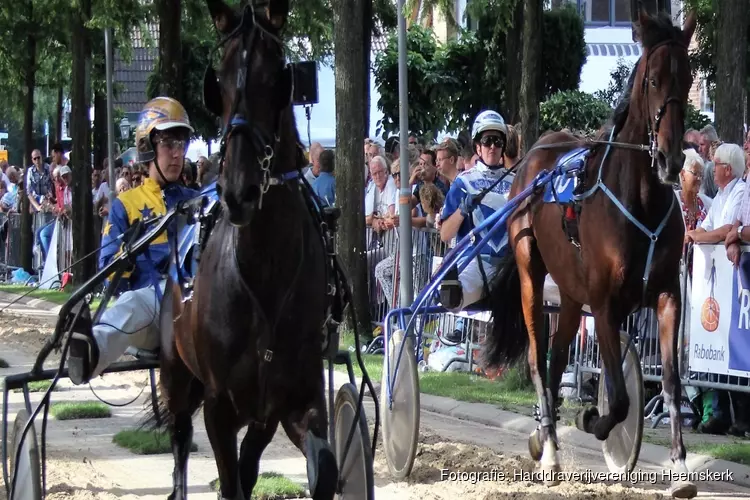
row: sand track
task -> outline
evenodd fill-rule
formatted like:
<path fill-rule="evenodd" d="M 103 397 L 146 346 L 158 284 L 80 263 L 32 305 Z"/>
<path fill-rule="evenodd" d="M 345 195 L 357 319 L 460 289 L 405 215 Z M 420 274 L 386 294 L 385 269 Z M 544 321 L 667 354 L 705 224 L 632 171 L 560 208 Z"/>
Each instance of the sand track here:
<path fill-rule="evenodd" d="M 553 488 L 512 476 L 520 471 L 533 472 L 537 466 L 527 455 L 526 436 L 423 411 L 418 455 L 412 473 L 406 481 L 396 482 L 389 475 L 380 440 L 375 461 L 376 498 L 380 500 L 532 499 L 539 500 L 586 498 L 617 500 L 665 498 L 666 483 L 638 484 L 567 482 Z M 151 396 L 147 387 L 136 402 L 129 406 L 113 409 L 113 417 L 109 419 L 61 422 L 50 420 L 48 434 L 48 500 L 164 499 L 171 491 L 172 456 L 168 455 L 142 457 L 119 448 L 111 442 L 115 432 L 137 425 Z M 11 368 L 0 371 L 3 375 L 28 370 L 53 326 L 49 321 L 11 316 L 6 313 L 0 316 L 0 356 L 11 362 Z M 189 491 L 191 499 L 213 499 L 217 496 L 208 488 L 208 483 L 218 476 L 203 422 L 203 417 L 200 413 L 194 421 L 198 452 L 192 454 L 189 463 Z M 306 485 L 305 462 L 299 451 L 291 444 L 283 432 L 279 432 L 262 457 L 261 471 L 276 471 Z M 147 381 L 147 372 L 110 374 L 92 383 L 99 397 L 121 404 L 137 395 Z M 565 471 L 606 471 L 601 455 L 563 442 L 560 457 Z M 700 484 L 701 498 L 750 498 L 750 490 L 724 483 Z M 53 393 L 53 401 L 95 399 L 88 387 L 75 387 L 65 380 L 60 383 L 60 391 Z M 23 403 L 21 394 L 12 393 L 8 404 L 12 419 Z M 445 480 L 445 472 L 462 473 L 465 480 Z M 369 402 L 366 409 L 372 426 L 374 409 Z M 41 399 L 41 394 L 32 394 L 33 404 Z M 492 480 L 501 473 L 506 476 L 506 480 Z M 470 474 L 484 480 L 470 481 Z M 6 498 L 4 488 L 0 499 Z"/>

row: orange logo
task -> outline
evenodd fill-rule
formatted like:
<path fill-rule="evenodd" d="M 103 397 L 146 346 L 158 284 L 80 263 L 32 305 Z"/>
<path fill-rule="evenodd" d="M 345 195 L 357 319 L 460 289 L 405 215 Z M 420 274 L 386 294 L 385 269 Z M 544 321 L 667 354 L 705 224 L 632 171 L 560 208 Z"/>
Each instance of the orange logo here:
<path fill-rule="evenodd" d="M 711 289 L 709 297 L 703 302 L 701 310 L 701 324 L 706 331 L 713 332 L 718 329 L 720 316 L 720 308 L 718 303 L 714 297 L 714 292 L 716 277 L 715 261 L 712 260 L 712 266 L 709 281 Z"/>

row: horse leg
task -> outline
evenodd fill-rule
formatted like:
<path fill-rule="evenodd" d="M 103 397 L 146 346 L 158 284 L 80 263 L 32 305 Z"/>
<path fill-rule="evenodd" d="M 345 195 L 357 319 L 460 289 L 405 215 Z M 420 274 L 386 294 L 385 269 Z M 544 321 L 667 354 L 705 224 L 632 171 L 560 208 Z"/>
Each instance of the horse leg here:
<path fill-rule="evenodd" d="M 613 302 L 617 299 L 611 299 L 604 307 L 594 312 L 596 334 L 602 359 L 611 391 L 608 398 L 609 404 L 609 414 L 599 416 L 596 406 L 588 408 L 579 416 L 580 421 L 579 426 L 588 433 L 592 433 L 601 441 L 606 440 L 614 427 L 626 419 L 630 404 L 624 380 L 622 368 L 622 350 L 619 329 L 620 320 L 613 314 L 617 309 Z"/>
<path fill-rule="evenodd" d="M 680 410 L 681 392 L 681 385 L 678 370 L 678 333 L 681 310 L 681 295 L 677 284 L 672 291 L 659 294 L 656 311 L 658 320 L 660 345 L 663 373 L 663 389 L 664 405 L 669 408 L 672 444 L 671 445 L 671 457 L 676 473 L 687 473 L 688 469 L 685 463 L 686 453 L 682 436 L 682 419 Z M 673 497 L 680 498 L 694 498 L 698 492 L 695 483 L 684 481 L 673 481 L 670 490 Z"/>
<path fill-rule="evenodd" d="M 173 474 L 173 492 L 168 498 L 172 500 L 182 500 L 187 498 L 187 464 L 192 443 L 193 431 L 193 425 L 192 420 L 194 412 L 198 409 L 203 398 L 203 385 L 195 378 L 187 378 L 182 372 L 179 377 L 174 377 L 175 373 L 163 370 L 161 372 L 162 388 L 170 387 L 165 391 L 168 395 L 167 408 L 170 418 L 168 424 L 173 455 L 175 464 Z"/>
<path fill-rule="evenodd" d="M 237 451 L 237 430 L 236 413 L 229 399 L 224 393 L 207 398 L 204 409 L 204 417 L 207 433 L 214 453 L 219 475 L 221 495 L 221 500 L 245 500 L 239 480 L 239 475 Z"/>
<path fill-rule="evenodd" d="M 336 492 L 338 483 L 338 469 L 335 455 L 328 442 L 327 429 L 326 407 L 324 397 L 324 386 L 321 382 L 314 389 L 310 383 L 305 389 L 315 391 L 315 396 L 311 405 L 303 410 L 293 409 L 282 423 L 283 428 L 291 441 L 303 454 L 306 458 L 309 489 L 314 500 L 332 500 Z"/>
<path fill-rule="evenodd" d="M 547 365 L 546 360 L 548 341 L 544 327 L 543 300 L 543 288 L 546 272 L 534 243 L 530 237 L 520 238 L 515 251 L 521 285 L 522 306 L 529 339 L 528 361 L 532 380 L 537 393 L 539 404 L 539 427 L 530 438 L 530 445 L 535 438 L 542 451 L 541 455 L 533 458 L 540 458 L 546 486 L 553 486 L 559 484 L 560 480 L 557 474 L 560 470 L 557 454 L 558 445 L 557 441 L 554 416 L 551 407 L 554 401 L 546 386 Z M 534 455 L 534 450 L 530 447 L 530 452 Z"/>
<path fill-rule="evenodd" d="M 278 422 L 268 422 L 266 426 L 261 429 L 257 429 L 250 425 L 242 442 L 240 450 L 239 469 L 242 491 L 246 499 L 250 499 L 259 474 L 259 464 L 263 452 L 274 436 L 278 426 Z"/>
<path fill-rule="evenodd" d="M 558 401 L 561 401 L 559 397 L 559 389 L 562 376 L 568 364 L 570 346 L 578 330 L 581 320 L 581 311 L 582 305 L 577 303 L 572 299 L 561 293 L 561 305 L 558 317 L 558 328 L 552 340 L 551 353 L 549 371 L 549 386 L 553 399 L 555 415 L 557 415 Z"/>

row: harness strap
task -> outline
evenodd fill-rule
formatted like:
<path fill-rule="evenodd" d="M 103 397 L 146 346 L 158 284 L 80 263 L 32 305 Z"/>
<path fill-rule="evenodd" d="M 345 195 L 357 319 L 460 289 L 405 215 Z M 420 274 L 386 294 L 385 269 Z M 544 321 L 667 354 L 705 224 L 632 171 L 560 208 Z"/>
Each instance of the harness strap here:
<path fill-rule="evenodd" d="M 602 179 L 603 166 L 611 149 L 611 144 L 608 144 L 598 170 L 597 180 L 593 186 L 582 194 L 573 196 L 574 200 L 579 202 L 588 198 L 594 194 L 597 189 L 601 189 L 627 219 L 635 225 L 650 241 L 643 277 L 643 283 L 642 302 L 645 303 L 645 298 L 655 246 L 660 234 L 666 225 L 674 208 L 676 197 L 676 193 L 672 198 L 670 206 L 666 214 L 654 232 L 651 232 L 648 228 L 635 218 L 632 214 L 620 201 L 614 194 L 604 183 Z M 610 134 L 610 142 L 614 136 L 614 127 Z"/>

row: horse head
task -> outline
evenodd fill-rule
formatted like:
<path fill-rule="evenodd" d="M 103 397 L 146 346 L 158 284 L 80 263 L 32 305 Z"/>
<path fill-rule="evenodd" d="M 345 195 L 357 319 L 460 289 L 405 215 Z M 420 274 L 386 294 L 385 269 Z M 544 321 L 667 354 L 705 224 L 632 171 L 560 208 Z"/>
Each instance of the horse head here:
<path fill-rule="evenodd" d="M 285 173 L 277 160 L 282 139 L 287 138 L 294 123 L 290 117 L 292 93 L 292 72 L 285 60 L 281 31 L 286 23 L 289 7 L 288 0 L 251 0 L 240 8 L 229 7 L 223 0 L 206 0 L 215 26 L 222 37 L 219 45 L 224 47 L 218 72 L 209 65 L 204 78 L 204 103 L 209 110 L 222 118 L 223 128 L 220 175 L 222 201 L 227 211 L 230 223 L 239 227 L 248 225 L 254 212 L 261 208 L 263 196 L 270 186 L 273 176 Z"/>
<path fill-rule="evenodd" d="M 651 153 L 656 163 L 659 180 L 666 185 L 676 183 L 684 161 L 682 141 L 684 132 L 684 122 L 689 91 L 692 84 L 692 75 L 688 53 L 688 47 L 696 25 L 695 13 L 691 13 L 686 20 L 684 30 L 674 26 L 669 15 L 650 16 L 642 7 L 639 14 L 639 26 L 638 33 L 644 52 L 636 68 L 635 81 L 631 97 L 631 111 L 641 114 L 647 124 Z"/>

